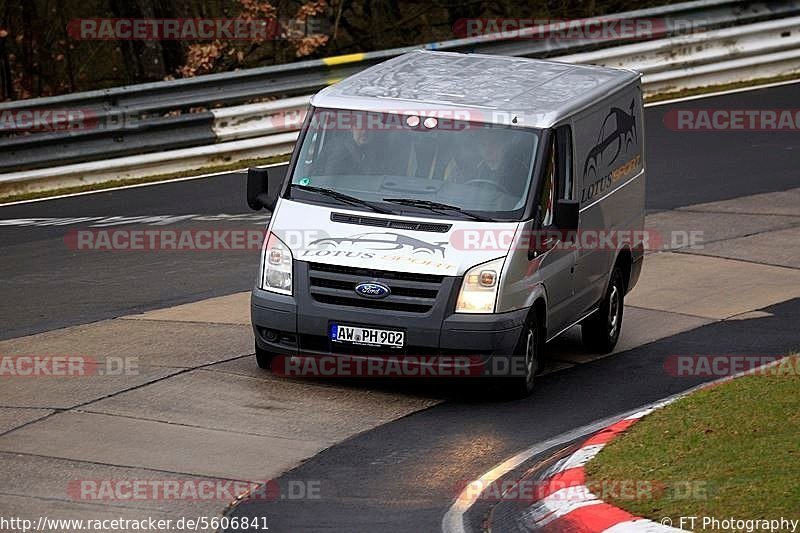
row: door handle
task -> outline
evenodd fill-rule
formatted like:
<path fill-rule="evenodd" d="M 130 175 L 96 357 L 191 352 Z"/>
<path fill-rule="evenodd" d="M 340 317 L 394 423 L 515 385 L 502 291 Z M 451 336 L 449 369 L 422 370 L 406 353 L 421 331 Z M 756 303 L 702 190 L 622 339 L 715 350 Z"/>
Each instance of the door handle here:
<path fill-rule="evenodd" d="M 528 253 L 528 259 L 531 260 L 540 256 L 544 254 L 549 251 L 556 246 L 560 239 L 554 236 L 547 236 L 543 241 L 537 242 L 531 248 Z"/>

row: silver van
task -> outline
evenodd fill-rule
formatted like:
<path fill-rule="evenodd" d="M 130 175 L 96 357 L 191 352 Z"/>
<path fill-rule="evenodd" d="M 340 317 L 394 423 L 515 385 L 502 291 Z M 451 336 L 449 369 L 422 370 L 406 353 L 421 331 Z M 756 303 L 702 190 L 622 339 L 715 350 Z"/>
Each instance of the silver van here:
<path fill-rule="evenodd" d="M 415 51 L 373 66 L 315 94 L 284 179 L 270 188 L 266 169 L 249 169 L 247 197 L 250 208 L 272 210 L 251 305 L 257 363 L 267 369 L 275 356 L 357 358 L 432 356 L 442 358 L 461 356 L 484 369 L 512 369 L 506 373 L 487 370 L 485 375 L 505 375 L 501 388 L 520 397 L 531 393 L 546 343 L 578 323 L 586 348 L 598 352 L 612 351 L 620 335 L 625 294 L 637 283 L 644 255 L 645 162 L 642 93 L 638 72 L 503 56 Z"/>

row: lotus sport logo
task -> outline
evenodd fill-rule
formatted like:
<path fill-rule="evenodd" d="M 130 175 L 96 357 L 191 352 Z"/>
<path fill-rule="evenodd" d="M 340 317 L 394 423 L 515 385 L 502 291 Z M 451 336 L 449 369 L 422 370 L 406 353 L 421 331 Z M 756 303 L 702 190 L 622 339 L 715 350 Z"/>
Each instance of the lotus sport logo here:
<path fill-rule="evenodd" d="M 584 185 L 581 195 L 581 202 L 585 203 L 607 190 L 622 177 L 629 175 L 640 167 L 641 157 L 637 132 L 635 110 L 635 100 L 632 99 L 628 113 L 617 107 L 612 107 L 602 124 L 597 143 L 589 152 L 586 158 L 583 169 Z M 630 159 L 622 163 L 618 163 L 619 156 L 632 154 Z"/>
<path fill-rule="evenodd" d="M 389 287 L 381 283 L 375 282 L 361 282 L 356 285 L 354 291 L 361 296 L 368 298 L 375 299 L 385 298 L 392 293 Z"/>
<path fill-rule="evenodd" d="M 638 144 L 635 115 L 635 101 L 631 101 L 629 114 L 617 107 L 612 107 L 602 125 L 597 144 L 589 151 L 584 166 L 583 177 L 596 178 L 602 174 L 604 169 L 609 168 L 617 159 L 623 151 L 627 153 L 632 144 Z"/>
<path fill-rule="evenodd" d="M 414 255 L 433 256 L 437 255 L 444 257 L 446 241 L 431 243 L 400 234 L 386 232 L 384 233 L 366 233 L 343 237 L 327 237 L 315 240 L 309 243 L 309 247 L 317 247 L 323 249 L 335 248 L 355 250 L 370 250 L 405 251 Z"/>

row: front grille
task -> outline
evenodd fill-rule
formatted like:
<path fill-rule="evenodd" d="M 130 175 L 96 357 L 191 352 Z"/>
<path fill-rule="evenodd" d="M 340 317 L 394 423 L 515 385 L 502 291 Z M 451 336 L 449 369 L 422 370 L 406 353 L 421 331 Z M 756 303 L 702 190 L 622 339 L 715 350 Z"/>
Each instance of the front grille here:
<path fill-rule="evenodd" d="M 309 267 L 310 271 L 338 273 L 349 274 L 358 277 L 367 277 L 406 281 L 411 281 L 440 284 L 444 280 L 444 276 L 403 272 L 383 271 L 372 269 L 328 264 L 314 263 L 309 263 Z M 357 281 L 364 281 L 360 279 Z"/>
<path fill-rule="evenodd" d="M 383 300 L 375 300 L 363 298 L 355 299 L 348 298 L 325 294 L 314 294 L 314 299 L 323 303 L 348 306 L 356 306 L 364 308 L 402 311 L 414 313 L 424 313 L 430 310 L 433 305 L 419 304 L 413 304 L 388 301 L 390 296 Z"/>
<path fill-rule="evenodd" d="M 354 268 L 335 265 L 309 263 L 309 288 L 312 298 L 321 303 L 374 309 L 391 310 L 412 313 L 427 313 L 434 307 L 444 276 L 422 274 L 385 271 L 362 268 Z M 356 284 L 367 281 L 378 281 L 390 287 L 391 294 L 384 299 L 370 299 L 359 296 L 354 290 Z"/>
<path fill-rule="evenodd" d="M 435 299 L 438 293 L 438 289 L 427 289 L 401 286 L 397 286 L 392 289 L 392 295 L 416 297 L 420 298 Z M 331 279 L 311 276 L 311 285 L 316 286 L 340 289 L 352 292 L 354 286 L 352 282 L 336 279 Z"/>

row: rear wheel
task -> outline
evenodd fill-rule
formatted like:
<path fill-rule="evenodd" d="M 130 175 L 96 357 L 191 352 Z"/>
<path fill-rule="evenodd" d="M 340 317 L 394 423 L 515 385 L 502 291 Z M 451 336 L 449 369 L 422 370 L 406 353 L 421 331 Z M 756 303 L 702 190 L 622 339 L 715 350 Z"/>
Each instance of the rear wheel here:
<path fill-rule="evenodd" d="M 615 267 L 605 296 L 598 310 L 583 321 L 581 326 L 582 340 L 585 347 L 590 350 L 599 353 L 609 353 L 615 348 L 621 331 L 624 303 L 624 284 L 621 269 Z"/>
<path fill-rule="evenodd" d="M 274 355 L 258 347 L 257 343 L 255 346 L 255 356 L 258 367 L 262 369 L 270 369 L 272 360 Z"/>

